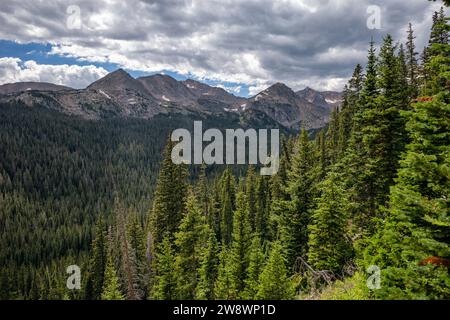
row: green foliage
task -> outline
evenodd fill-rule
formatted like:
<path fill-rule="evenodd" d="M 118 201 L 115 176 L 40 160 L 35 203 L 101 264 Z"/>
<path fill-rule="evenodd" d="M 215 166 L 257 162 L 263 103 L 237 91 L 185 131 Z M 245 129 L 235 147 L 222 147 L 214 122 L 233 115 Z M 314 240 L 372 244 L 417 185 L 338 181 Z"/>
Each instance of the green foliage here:
<path fill-rule="evenodd" d="M 0 281 L 0 299 L 294 299 L 297 287 L 307 289 L 299 298 L 342 299 L 448 299 L 450 292 L 448 272 L 449 250 L 450 138 L 450 51 L 448 43 L 449 26 L 442 10 L 434 14 L 430 42 L 424 53 L 422 66 L 418 61 L 411 24 L 405 46 L 396 44 L 391 36 L 385 36 L 378 54 L 372 41 L 365 70 L 358 64 L 344 90 L 342 106 L 331 113 L 329 127 L 309 133 L 303 130 L 299 136 L 283 137 L 278 174 L 271 177 L 258 176 L 256 167 L 228 167 L 221 173 L 215 167 L 174 165 L 171 160 L 172 141 L 168 141 L 163 153 L 163 139 L 174 128 L 191 126 L 192 119 L 183 115 L 158 116 L 147 121 L 118 119 L 92 122 L 40 108 L 24 108 L 22 104 L 0 106 Z M 69 291 L 65 286 L 65 267 L 75 263 L 83 270 L 81 291 Z M 363 271 L 369 264 L 381 267 L 381 290 L 368 291 Z M 230 113 L 212 127 L 229 127 Z M 340 279 L 333 282 L 317 279 L 331 274 Z"/>
<path fill-rule="evenodd" d="M 288 178 L 286 191 L 290 196 L 290 201 L 281 203 L 280 228 L 280 239 L 286 249 L 286 254 L 287 264 L 290 269 L 293 266 L 297 257 L 302 256 L 306 256 L 308 233 L 307 227 L 310 220 L 310 210 L 312 206 L 313 177 L 311 173 L 313 169 L 312 152 L 312 148 L 307 133 L 303 129 L 296 146 L 296 151 L 292 159 L 291 167 L 288 173 Z"/>
<path fill-rule="evenodd" d="M 101 295 L 101 300 L 124 300 L 125 298 L 123 294 L 121 293 L 120 288 L 119 279 L 116 271 L 114 266 L 113 259 L 110 253 L 108 255 L 107 262 L 105 270 L 103 289 Z"/>
<path fill-rule="evenodd" d="M 265 257 L 261 243 L 261 240 L 259 234 L 254 234 L 249 251 L 249 265 L 247 271 L 247 276 L 245 280 L 245 288 L 241 296 L 244 299 L 250 300 L 255 299 L 258 290 L 259 284 L 259 277 L 262 271 L 264 265 Z"/>
<path fill-rule="evenodd" d="M 170 138 L 164 152 L 164 158 L 162 162 L 158 180 L 157 182 L 154 196 L 153 207 L 150 218 L 150 229 L 152 233 L 154 244 L 158 245 L 166 234 L 173 236 L 177 230 L 181 220 L 182 213 L 185 209 L 185 202 L 187 190 L 186 180 L 186 171 L 183 165 L 177 165 L 172 162 L 171 154 L 173 145 Z"/>
<path fill-rule="evenodd" d="M 186 212 L 179 226 L 179 230 L 175 235 L 175 242 L 177 250 L 175 261 L 175 270 L 177 277 L 177 297 L 180 299 L 191 299 L 195 298 L 197 285 L 199 278 L 198 272 L 200 268 L 202 252 L 205 250 L 205 245 L 207 241 L 207 228 L 205 216 L 198 205 L 194 195 L 190 193 L 187 200 L 186 207 Z"/>
<path fill-rule="evenodd" d="M 408 121 L 406 126 L 412 140 L 409 144 L 401 162 L 395 186 L 391 188 L 390 200 L 385 209 L 387 216 L 382 227 L 374 237 L 365 255 L 365 264 L 378 264 L 382 269 L 383 287 L 375 292 L 376 297 L 386 299 L 448 299 L 450 292 L 450 284 L 447 267 L 430 263 L 421 263 L 424 259 L 432 257 L 448 259 L 450 255 L 450 225 L 449 221 L 450 167 L 450 95 L 446 87 L 442 86 L 441 79 L 450 79 L 446 73 L 450 65 L 450 60 L 447 55 L 449 47 L 448 38 L 449 25 L 442 26 L 440 21 L 442 13 L 436 14 L 431 39 L 434 56 L 430 58 L 426 67 L 445 62 L 443 66 L 433 70 L 442 72 L 431 78 L 435 82 L 424 87 L 424 92 L 430 92 L 430 88 L 442 90 L 426 101 L 413 104 L 412 110 L 406 113 Z M 447 30 L 446 43 L 442 43 L 442 30 Z"/>
<path fill-rule="evenodd" d="M 208 241 L 205 249 L 201 254 L 200 260 L 199 275 L 199 279 L 198 284 L 196 290 L 196 299 L 206 300 L 211 300 L 215 298 L 214 291 L 214 287 L 217 276 L 217 271 L 219 263 L 218 254 L 218 246 L 216 236 L 212 229 L 208 228 L 207 231 Z"/>
<path fill-rule="evenodd" d="M 283 250 L 281 244 L 275 241 L 272 245 L 271 251 L 267 262 L 259 278 L 259 284 L 256 299 L 269 300 L 287 300 L 292 299 L 295 295 L 295 290 L 292 282 L 288 277 L 288 272 L 285 263 L 285 259 L 282 254 Z"/>
<path fill-rule="evenodd" d="M 243 192 L 239 192 L 236 197 L 236 210 L 234 213 L 232 239 L 231 246 L 228 257 L 229 261 L 229 265 L 228 265 L 231 277 L 230 278 L 232 291 L 239 293 L 243 291 L 245 284 L 246 274 L 249 262 L 249 250 L 251 242 L 251 228 L 249 220 L 249 212 L 246 203 L 246 198 Z"/>
<path fill-rule="evenodd" d="M 233 276 L 230 264 L 229 257 L 229 249 L 225 246 L 223 244 L 219 256 L 219 261 L 217 281 L 216 280 L 214 291 L 216 299 L 221 300 L 234 300 L 238 298 L 238 293 L 233 283 Z"/>
<path fill-rule="evenodd" d="M 308 256 L 308 263 L 316 270 L 325 270 L 330 271 L 338 275 L 342 274 L 342 269 L 345 263 L 348 262 L 351 256 L 351 244 L 347 236 L 347 232 L 346 228 L 348 219 L 346 204 L 347 204 L 346 195 L 338 176 L 334 173 L 330 173 L 322 184 L 321 188 L 322 194 L 317 200 L 317 206 L 312 215 L 312 220 L 309 226 L 309 240 L 308 245 L 309 249 Z"/>
<path fill-rule="evenodd" d="M 433 97 L 433 101 L 414 104 L 414 111 L 409 113 L 408 130 L 413 133 L 413 141 L 408 146 L 408 150 L 401 162 L 401 167 L 396 185 L 391 189 L 390 199 L 385 225 L 374 239 L 373 246 L 369 248 L 366 257 L 368 263 L 377 264 L 385 268 L 383 273 L 385 286 L 377 293 L 380 297 L 389 298 L 445 298 L 450 291 L 450 285 L 446 268 L 429 266 L 419 267 L 418 264 L 421 260 L 431 256 L 444 257 L 450 257 L 449 239 L 450 229 L 448 214 L 449 210 L 450 178 L 449 164 L 450 146 L 449 124 L 450 120 L 449 93 L 445 92 Z"/>
<path fill-rule="evenodd" d="M 220 201 L 221 206 L 220 219 L 220 228 L 222 235 L 222 242 L 228 245 L 231 241 L 231 236 L 233 228 L 233 211 L 235 207 L 235 182 L 230 169 L 228 167 L 223 173 L 220 183 L 221 188 Z"/>
<path fill-rule="evenodd" d="M 173 249 L 170 241 L 170 237 L 166 235 L 161 242 L 160 247 L 157 251 L 155 259 L 155 283 L 152 289 L 151 295 L 153 299 L 160 300 L 171 300 L 176 299 L 177 279 L 175 271 L 175 258 Z"/>
<path fill-rule="evenodd" d="M 339 280 L 334 283 L 330 286 L 324 288 L 318 297 L 313 297 L 319 300 L 366 300 L 370 299 L 369 293 L 365 282 L 365 278 L 363 273 L 358 272 L 351 277 L 347 278 L 343 280 Z"/>
<path fill-rule="evenodd" d="M 92 244 L 92 257 L 90 263 L 90 269 L 87 282 L 86 295 L 86 299 L 99 300 L 103 291 L 105 272 L 107 261 L 107 251 L 106 232 L 106 228 L 102 219 L 100 218 L 96 226 L 96 236 Z"/>

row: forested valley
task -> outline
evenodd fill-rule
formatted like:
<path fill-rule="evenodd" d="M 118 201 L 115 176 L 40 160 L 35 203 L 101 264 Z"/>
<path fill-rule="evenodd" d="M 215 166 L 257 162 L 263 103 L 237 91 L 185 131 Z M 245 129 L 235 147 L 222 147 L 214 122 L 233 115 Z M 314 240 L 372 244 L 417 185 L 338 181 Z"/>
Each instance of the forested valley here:
<path fill-rule="evenodd" d="M 327 128 L 313 133 L 305 131 L 283 137 L 279 172 L 272 176 L 261 176 L 257 167 L 217 167 L 174 165 L 170 156 L 172 144 L 167 138 L 172 128 L 191 127 L 191 119 L 161 116 L 154 121 L 120 119 L 92 122 L 40 109 L 35 110 L 19 106 L 0 106 L 0 286 L 0 299 L 90 299 L 94 300 L 151 299 L 450 299 L 450 223 L 449 218 L 450 174 L 450 66 L 449 25 L 443 9 L 434 14 L 429 44 L 420 56 L 415 48 L 413 26 L 409 26 L 406 39 L 394 39 L 387 34 L 377 51 L 375 42 L 370 44 L 366 66 L 357 65 L 345 89 L 343 106 L 333 112 Z M 67 266 L 76 264 L 82 269 L 82 290 L 66 289 Z M 372 265 L 380 270 L 380 287 L 367 287 L 368 269 Z"/>

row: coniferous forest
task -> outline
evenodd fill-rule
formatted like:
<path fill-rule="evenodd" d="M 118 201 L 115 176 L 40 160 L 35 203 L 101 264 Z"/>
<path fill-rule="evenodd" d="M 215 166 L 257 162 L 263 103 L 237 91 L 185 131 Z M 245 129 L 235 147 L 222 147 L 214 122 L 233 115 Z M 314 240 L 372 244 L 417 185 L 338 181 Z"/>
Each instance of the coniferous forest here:
<path fill-rule="evenodd" d="M 282 136 L 279 172 L 272 176 L 261 176 L 257 166 L 202 166 L 174 165 L 170 156 L 173 144 L 167 137 L 172 129 L 190 125 L 190 119 L 162 116 L 154 121 L 121 119 L 92 122 L 46 110 L 4 105 L 0 107 L 0 273 L 0 299 L 172 300 L 177 299 L 266 300 L 313 299 L 450 299 L 450 68 L 449 21 L 442 9 L 434 14 L 428 46 L 419 54 L 415 44 L 414 26 L 410 24 L 403 40 L 385 35 L 382 43 L 369 42 L 366 67 L 357 64 L 344 92 L 343 106 L 333 111 L 327 128 L 312 132 L 287 133 Z M 79 265 L 82 274 L 80 291 L 66 288 L 68 265 Z"/>

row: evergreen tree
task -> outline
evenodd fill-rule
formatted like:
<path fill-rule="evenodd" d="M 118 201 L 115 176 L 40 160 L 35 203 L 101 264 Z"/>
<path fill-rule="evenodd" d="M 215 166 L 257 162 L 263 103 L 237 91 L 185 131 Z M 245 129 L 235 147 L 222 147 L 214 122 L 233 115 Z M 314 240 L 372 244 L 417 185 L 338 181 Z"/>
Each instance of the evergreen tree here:
<path fill-rule="evenodd" d="M 190 193 L 187 200 L 186 211 L 181 222 L 179 229 L 175 236 L 175 243 L 177 248 L 177 252 L 175 260 L 175 266 L 177 277 L 177 295 L 179 299 L 194 299 L 196 294 L 196 290 L 199 277 L 198 273 L 201 261 L 201 254 L 205 248 L 204 247 L 207 240 L 207 230 L 206 219 L 201 210 L 193 193 Z"/>
<path fill-rule="evenodd" d="M 221 220 L 220 227 L 222 235 L 222 242 L 227 245 L 231 242 L 231 235 L 233 228 L 233 211 L 235 206 L 234 202 L 235 202 L 234 196 L 235 192 L 235 187 L 234 178 L 229 167 L 223 173 L 221 179 L 221 203 L 222 207 L 221 214 Z"/>
<path fill-rule="evenodd" d="M 268 224 L 269 220 L 269 210 L 270 196 L 268 188 L 268 181 L 267 177 L 263 176 L 256 177 L 256 211 L 255 224 L 256 226 L 255 231 L 260 234 L 262 239 L 265 240 L 269 239 L 269 228 Z"/>
<path fill-rule="evenodd" d="M 90 261 L 89 265 L 90 269 L 88 275 L 87 283 L 86 288 L 86 299 L 90 300 L 100 300 L 104 285 L 104 276 L 107 260 L 107 251 L 106 228 L 103 221 L 101 217 L 98 220 L 96 225 L 95 238 L 92 243 L 92 252 Z"/>
<path fill-rule="evenodd" d="M 380 55 L 376 69 L 373 45 L 369 51 L 369 62 L 367 68 L 366 79 L 361 98 L 362 109 L 355 115 L 355 121 L 349 151 L 341 166 L 346 172 L 345 184 L 350 190 L 350 209 L 353 215 L 352 219 L 355 227 L 355 233 L 360 236 L 366 233 L 374 233 L 374 219 L 378 218 L 380 214 L 378 207 L 386 203 L 388 191 L 393 182 L 400 155 L 404 148 L 405 141 L 404 136 L 404 121 L 399 112 L 406 109 L 406 101 L 403 97 L 407 90 L 404 85 L 406 76 L 403 57 L 399 58 L 395 54 L 396 49 L 393 43 L 392 37 L 387 35 L 380 50 Z"/>
<path fill-rule="evenodd" d="M 330 163 L 336 163 L 340 154 L 339 149 L 339 134 L 340 130 L 339 126 L 340 118 L 339 109 L 334 109 L 331 113 L 326 136 L 327 145 L 326 148 L 328 152 L 327 156 Z"/>
<path fill-rule="evenodd" d="M 290 167 L 290 158 L 289 156 L 291 151 L 286 140 L 284 138 L 281 142 L 282 150 L 280 156 L 280 166 L 277 174 L 270 177 L 268 199 L 270 199 L 268 207 L 269 211 L 268 222 L 268 240 L 272 241 L 279 238 L 281 232 L 282 218 L 286 211 L 288 206 L 289 195 L 286 189 L 287 183 L 288 170 Z"/>
<path fill-rule="evenodd" d="M 169 140 L 164 153 L 164 158 L 161 164 L 161 168 L 154 195 L 153 208 L 150 217 L 150 229 L 156 250 L 158 250 L 158 245 L 166 233 L 173 236 L 178 228 L 184 208 L 187 190 L 186 181 L 186 168 L 182 165 L 175 165 L 172 161 L 171 154 L 173 143 Z"/>
<path fill-rule="evenodd" d="M 352 125 L 354 118 L 355 114 L 358 110 L 359 106 L 364 83 L 363 69 L 361 65 L 358 63 L 354 70 L 352 77 L 349 81 L 348 86 L 345 86 L 343 97 L 343 103 L 341 107 L 341 111 L 339 114 L 339 122 L 338 145 L 338 160 L 343 156 L 348 146 L 353 127 Z"/>
<path fill-rule="evenodd" d="M 327 270 L 340 275 L 342 268 L 351 255 L 351 245 L 346 236 L 347 214 L 347 201 L 345 192 L 336 173 L 330 172 L 321 185 L 321 195 L 317 200 L 317 206 L 312 215 L 312 220 L 309 226 L 308 257 L 308 263 L 316 270 Z"/>
<path fill-rule="evenodd" d="M 177 280 L 177 276 L 175 270 L 175 258 L 173 249 L 170 240 L 170 238 L 167 234 L 163 239 L 160 246 L 160 250 L 156 253 L 155 266 L 155 283 L 152 289 L 151 295 L 154 299 L 159 300 L 171 300 L 176 299 Z"/>
<path fill-rule="evenodd" d="M 366 109 L 365 115 L 367 124 L 364 130 L 364 141 L 366 145 L 366 177 L 370 185 L 371 208 L 369 208 L 369 216 L 375 216 L 378 206 L 386 203 L 387 198 L 386 196 L 396 174 L 396 170 L 401 152 L 404 150 L 405 138 L 404 119 L 400 116 L 400 111 L 406 109 L 407 103 L 404 98 L 404 95 L 407 90 L 404 79 L 406 77 L 404 65 L 404 60 L 400 63 L 403 67 L 399 67 L 399 59 L 395 55 L 395 48 L 392 37 L 389 35 L 384 38 L 383 44 L 380 50 L 380 56 L 378 70 L 378 83 L 382 94 L 379 97 L 374 109 Z"/>
<path fill-rule="evenodd" d="M 124 300 L 125 298 L 123 294 L 121 293 L 120 288 L 119 279 L 116 271 L 114 265 L 112 256 L 109 250 L 108 255 L 107 262 L 105 270 L 105 275 L 103 289 L 101 295 L 101 300 Z"/>
<path fill-rule="evenodd" d="M 419 85 L 418 81 L 419 71 L 419 67 L 417 57 L 418 53 L 416 51 L 415 41 L 415 37 L 411 22 L 409 24 L 407 33 L 406 54 L 407 69 L 407 74 L 409 89 L 409 98 L 413 99 L 417 97 L 419 92 Z"/>
<path fill-rule="evenodd" d="M 449 32 L 447 26 L 447 20 L 446 20 L 443 8 L 439 12 L 435 12 L 433 19 L 433 24 L 428 47 L 426 51 L 426 59 L 424 62 L 425 66 L 424 67 L 426 78 L 423 93 L 425 95 L 433 95 L 440 91 L 442 87 L 446 87 L 449 91 L 450 86 L 446 77 L 446 57 L 449 56 L 447 47 L 449 36 Z"/>
<path fill-rule="evenodd" d="M 295 290 L 291 281 L 288 277 L 288 272 L 285 264 L 285 260 L 282 253 L 283 251 L 281 244 L 278 242 L 273 242 L 271 250 L 267 263 L 264 267 L 259 279 L 259 284 L 256 299 L 267 300 L 286 300 L 293 299 L 295 295 Z"/>
<path fill-rule="evenodd" d="M 217 276 L 217 271 L 219 263 L 218 256 L 218 247 L 216 235 L 212 229 L 208 227 L 207 231 L 208 237 L 208 241 L 205 249 L 201 254 L 199 272 L 199 280 L 196 291 L 196 299 L 205 299 L 210 300 L 214 299 L 214 287 Z"/>
<path fill-rule="evenodd" d="M 217 279 L 215 284 L 214 291 L 215 299 L 222 300 L 233 300 L 238 299 L 238 293 L 235 286 L 233 285 L 234 281 L 232 279 L 233 275 L 231 271 L 231 263 L 229 259 L 229 249 L 223 244 L 219 256 L 219 262 Z"/>
<path fill-rule="evenodd" d="M 264 263 L 265 257 L 261 243 L 261 239 L 259 234 L 254 234 L 249 251 L 249 264 L 247 272 L 247 276 L 245 280 L 245 288 L 241 296 L 243 299 L 250 300 L 255 299 L 258 290 L 259 282 L 259 277 L 261 273 Z"/>
<path fill-rule="evenodd" d="M 253 166 L 249 166 L 247 173 L 245 187 L 245 193 L 247 202 L 249 221 L 251 225 L 252 231 L 256 231 L 257 204 L 256 191 L 256 182 L 257 180 L 255 176 L 255 170 Z"/>
<path fill-rule="evenodd" d="M 229 268 L 230 270 L 232 291 L 239 293 L 243 291 L 245 284 L 246 274 L 249 262 L 249 250 L 251 242 L 251 228 L 249 220 L 249 212 L 246 204 L 247 200 L 243 192 L 239 192 L 236 197 L 236 210 L 234 213 L 232 239 L 231 246 L 228 258 L 229 260 Z"/>
<path fill-rule="evenodd" d="M 326 148 L 325 135 L 324 130 L 321 130 L 317 136 L 315 145 L 316 147 L 316 157 L 317 161 L 316 166 L 315 179 L 316 183 L 320 182 L 325 176 L 327 171 L 328 164 L 327 161 L 327 153 Z"/>
<path fill-rule="evenodd" d="M 377 84 L 377 60 L 374 42 L 371 40 L 368 52 L 368 59 L 364 83 L 361 93 L 360 103 L 356 105 L 356 110 L 354 114 L 350 139 L 348 148 L 344 157 L 334 170 L 343 172 L 345 189 L 349 195 L 349 210 L 351 214 L 351 218 L 356 226 L 352 233 L 359 237 L 364 229 L 367 225 L 367 216 L 373 206 L 373 187 L 366 168 L 368 155 L 367 155 L 365 138 L 366 134 L 365 130 L 370 123 L 366 115 L 377 107 L 377 98 L 379 94 Z"/>
<path fill-rule="evenodd" d="M 208 223 L 216 235 L 217 241 L 220 242 L 222 241 L 221 220 L 222 209 L 221 202 L 221 188 L 219 179 L 215 179 L 213 186 L 213 192 L 209 206 L 208 213 L 209 211 L 208 219 Z"/>
<path fill-rule="evenodd" d="M 140 222 L 137 214 L 134 211 L 129 219 L 127 227 L 127 235 L 126 233 L 131 254 L 133 254 L 132 260 L 134 263 L 133 269 L 135 270 L 137 279 L 136 284 L 136 288 L 139 298 L 144 298 L 145 294 L 147 290 L 148 276 L 148 265 L 146 260 L 146 256 L 145 239 L 143 229 Z"/>
<path fill-rule="evenodd" d="M 374 293 L 378 298 L 391 299 L 447 299 L 450 291 L 450 284 L 447 268 L 442 265 L 423 262 L 427 258 L 448 259 L 450 255 L 450 227 L 448 215 L 450 187 L 449 161 L 450 157 L 450 95 L 445 83 L 438 81 L 441 77 L 449 81 L 450 61 L 448 54 L 450 47 L 448 43 L 435 46 L 435 56 L 430 59 L 429 64 L 436 64 L 436 70 L 442 70 L 434 79 L 438 82 L 428 87 L 439 89 L 430 99 L 414 104 L 412 110 L 406 113 L 408 118 L 407 129 L 412 139 L 402 160 L 395 186 L 391 190 L 389 203 L 386 209 L 387 216 L 378 233 L 374 236 L 365 256 L 366 265 L 375 264 L 382 268 L 383 286 Z M 450 30 L 448 23 L 445 27 Z"/>
<path fill-rule="evenodd" d="M 287 191 L 291 198 L 290 202 L 285 205 L 285 209 L 280 218 L 280 239 L 286 249 L 287 265 L 290 269 L 293 267 L 297 257 L 306 257 L 308 233 L 307 228 L 310 218 L 310 210 L 312 206 L 312 194 L 313 190 L 312 186 L 313 182 L 312 172 L 313 167 L 312 150 L 308 135 L 304 129 L 300 135 L 297 146 L 296 152 L 293 157 L 291 168 L 288 174 Z"/>
<path fill-rule="evenodd" d="M 206 174 L 206 166 L 202 164 L 201 169 L 196 186 L 195 190 L 196 198 L 198 199 L 199 203 L 201 209 L 203 214 L 209 217 L 210 215 L 209 211 L 210 207 L 209 200 L 208 184 L 208 180 Z"/>
<path fill-rule="evenodd" d="M 122 279 L 124 283 L 124 287 L 126 290 L 126 296 L 128 300 L 137 300 L 141 299 L 144 293 L 139 286 L 140 281 L 139 280 L 137 255 L 133 247 L 131 246 L 129 237 L 127 235 L 127 213 L 125 208 L 119 202 L 116 197 L 116 222 L 117 240 L 121 265 L 121 269 Z"/>

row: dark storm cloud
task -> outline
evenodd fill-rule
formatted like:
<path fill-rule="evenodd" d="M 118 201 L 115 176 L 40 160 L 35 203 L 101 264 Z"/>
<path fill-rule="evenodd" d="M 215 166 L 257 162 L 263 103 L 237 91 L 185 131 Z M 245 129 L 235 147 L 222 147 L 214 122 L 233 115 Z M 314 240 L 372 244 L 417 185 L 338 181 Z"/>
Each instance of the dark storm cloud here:
<path fill-rule="evenodd" d="M 55 43 L 54 54 L 65 54 L 86 60 L 116 63 L 126 68 L 145 71 L 171 70 L 200 77 L 251 85 L 257 90 L 272 82 L 283 81 L 295 89 L 308 85 L 322 89 L 341 89 L 356 63 L 364 64 L 368 43 L 372 36 L 378 43 L 385 34 L 390 33 L 398 40 L 404 40 L 406 25 L 411 21 L 416 27 L 418 49 L 424 45 L 429 32 L 431 12 L 439 6 L 424 0 L 391 0 L 387 1 L 363 0 L 337 0 L 333 1 L 293 0 L 270 1 L 266 0 L 193 0 L 71 1 L 22 1 L 0 2 L 0 38 L 25 42 L 34 41 Z M 67 28 L 67 8 L 71 5 L 77 5 L 81 10 L 82 29 L 76 30 Z M 367 9 L 369 5 L 378 5 L 381 10 L 381 30 L 369 30 L 366 25 L 368 16 Z"/>

